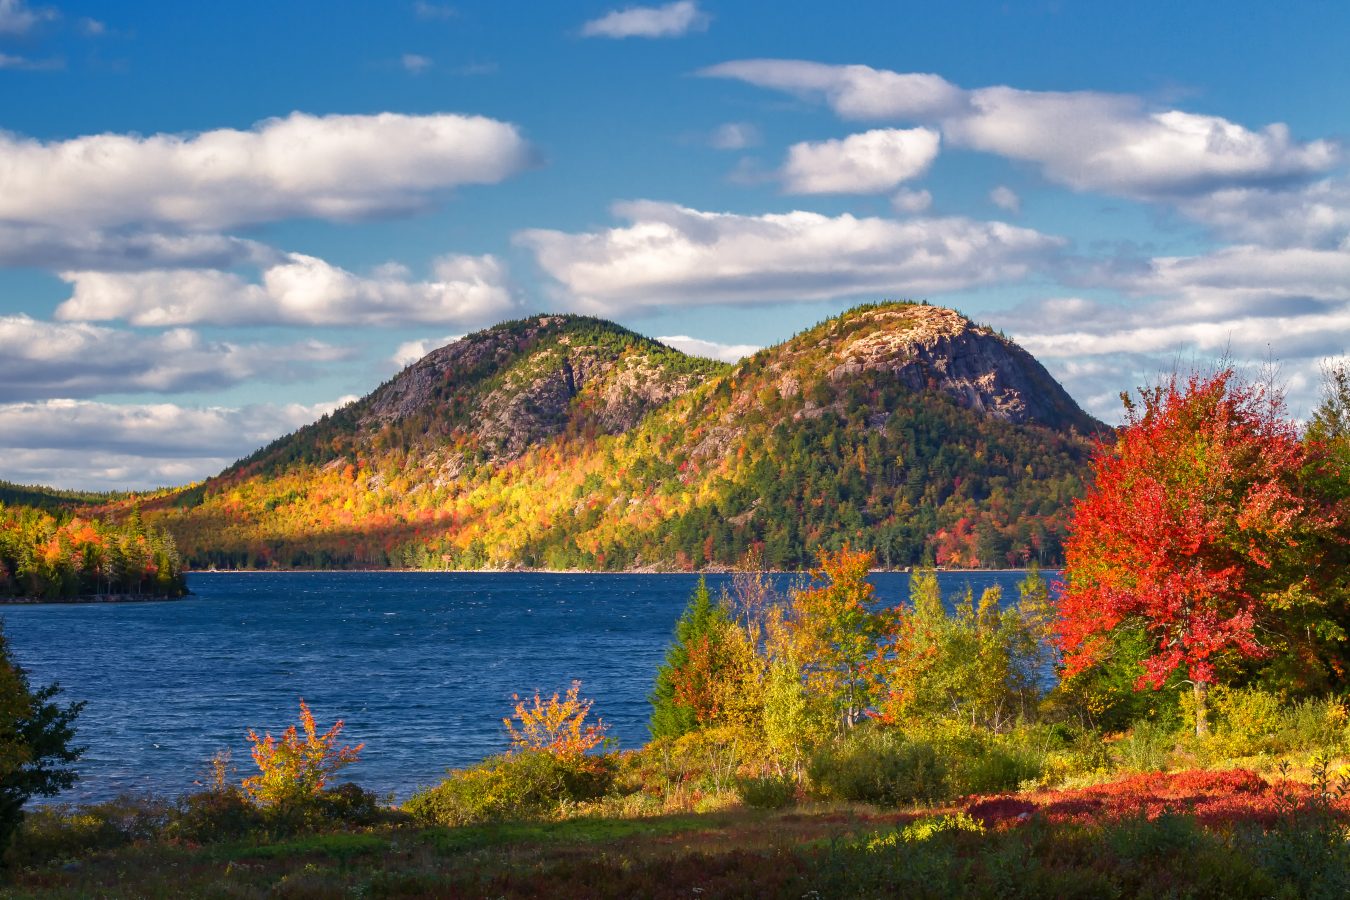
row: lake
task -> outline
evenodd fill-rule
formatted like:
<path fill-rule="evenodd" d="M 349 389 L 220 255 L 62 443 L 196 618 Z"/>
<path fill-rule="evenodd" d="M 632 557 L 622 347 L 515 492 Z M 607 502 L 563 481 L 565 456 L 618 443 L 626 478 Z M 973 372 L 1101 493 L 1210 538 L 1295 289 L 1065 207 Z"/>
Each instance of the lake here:
<path fill-rule="evenodd" d="M 698 576 L 501 573 L 191 573 L 192 596 L 180 602 L 10 606 L 0 612 L 13 654 L 37 686 L 60 681 L 64 700 L 87 701 L 78 723 L 78 742 L 89 749 L 78 766 L 82 780 L 57 800 L 96 801 L 127 792 L 176 795 L 192 789 L 214 751 L 229 748 L 242 777 L 253 770 L 245 736 L 250 728 L 278 733 L 297 719 L 299 697 L 308 701 L 322 729 L 341 717 L 345 742 L 367 744 L 360 762 L 346 773 L 368 789 L 405 798 L 413 789 L 438 782 L 447 768 L 468 765 L 507 746 L 501 719 L 512 711 L 512 694 L 563 692 L 575 677 L 622 748 L 638 747 L 647 739 L 647 693 Z M 1013 598 L 1021 572 L 940 573 L 944 594 L 998 583 Z M 908 575 L 888 572 L 873 576 L 879 599 L 891 605 L 907 597 Z M 711 574 L 707 579 L 715 593 L 730 578 Z"/>

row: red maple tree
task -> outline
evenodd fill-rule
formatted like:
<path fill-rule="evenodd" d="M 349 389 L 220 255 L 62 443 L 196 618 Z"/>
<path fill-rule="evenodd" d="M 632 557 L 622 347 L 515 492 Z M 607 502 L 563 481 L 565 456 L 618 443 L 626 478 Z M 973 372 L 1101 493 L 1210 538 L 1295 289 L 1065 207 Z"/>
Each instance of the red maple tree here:
<path fill-rule="evenodd" d="M 1174 376 L 1158 387 L 1141 391 L 1141 405 L 1126 399 L 1127 415 L 1113 445 L 1100 445 L 1094 462 L 1095 483 L 1076 505 L 1066 548 L 1065 586 L 1059 602 L 1059 644 L 1064 653 L 1064 674 L 1068 678 L 1098 662 L 1113 630 L 1125 624 L 1143 625 L 1154 644 L 1137 687 L 1160 688 L 1172 672 L 1183 668 L 1195 691 L 1197 734 L 1208 732 L 1206 695 L 1226 662 L 1265 658 L 1272 650 L 1263 640 L 1266 627 L 1279 613 L 1283 568 L 1303 506 L 1296 481 L 1304 454 L 1293 424 L 1284 417 L 1280 396 L 1269 388 L 1240 383 L 1230 369 L 1210 375 L 1193 374 L 1184 382 Z"/>

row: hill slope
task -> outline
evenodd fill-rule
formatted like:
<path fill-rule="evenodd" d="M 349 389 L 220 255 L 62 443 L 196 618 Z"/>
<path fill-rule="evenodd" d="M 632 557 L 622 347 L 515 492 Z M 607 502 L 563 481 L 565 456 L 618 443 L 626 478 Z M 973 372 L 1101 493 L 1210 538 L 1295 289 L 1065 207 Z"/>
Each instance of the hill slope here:
<path fill-rule="evenodd" d="M 1092 434 L 1104 427 L 1082 412 L 1039 363 L 1011 342 L 945 308 L 896 303 L 857 308 L 731 367 L 691 358 L 611 324 L 578 317 L 544 316 L 492 328 L 437 351 L 356 404 L 275 443 L 197 488 L 150 504 L 145 511 L 173 530 L 186 556 L 197 565 L 676 568 L 729 564 L 756 548 L 770 566 L 808 565 L 818 548 L 846 542 L 874 549 L 886 565 L 906 565 L 931 552 L 945 565 L 1006 565 L 1034 558 L 1053 564 L 1068 502 L 1079 493 Z"/>

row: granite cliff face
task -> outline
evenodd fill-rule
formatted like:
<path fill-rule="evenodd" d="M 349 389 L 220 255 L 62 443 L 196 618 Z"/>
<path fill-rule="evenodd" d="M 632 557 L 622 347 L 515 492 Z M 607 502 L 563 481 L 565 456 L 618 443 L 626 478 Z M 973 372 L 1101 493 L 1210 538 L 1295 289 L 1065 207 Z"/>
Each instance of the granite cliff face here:
<path fill-rule="evenodd" d="M 1101 424 L 1084 413 L 1037 360 L 1020 347 L 986 327 L 978 326 L 957 312 L 941 307 L 911 305 L 897 308 L 879 308 L 860 313 L 849 322 L 853 334 L 841 341 L 828 332 L 824 341 L 834 344 L 828 355 L 839 362 L 829 370 L 829 379 L 838 383 L 863 372 L 878 372 L 894 377 L 912 391 L 937 390 L 952 397 L 961 406 L 1001 421 L 1019 424 L 1033 422 L 1057 428 L 1075 428 L 1085 433 L 1100 430 Z"/>
<path fill-rule="evenodd" d="M 370 396 L 357 421 L 360 428 L 370 431 L 429 416 L 455 423 L 458 432 L 487 463 L 500 463 L 517 457 L 528 448 L 571 430 L 615 435 L 634 427 L 646 414 L 722 371 L 723 365 L 692 358 L 605 321 L 575 316 L 541 316 L 506 324 L 463 338 L 428 354 Z"/>

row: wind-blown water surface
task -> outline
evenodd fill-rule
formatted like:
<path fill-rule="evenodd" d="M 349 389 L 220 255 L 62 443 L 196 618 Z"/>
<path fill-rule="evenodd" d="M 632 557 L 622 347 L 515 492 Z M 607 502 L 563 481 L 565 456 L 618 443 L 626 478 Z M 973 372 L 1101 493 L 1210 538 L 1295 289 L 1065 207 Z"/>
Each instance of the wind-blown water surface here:
<path fill-rule="evenodd" d="M 447 767 L 463 766 L 506 748 L 501 718 L 511 712 L 511 694 L 562 691 L 576 677 L 622 747 L 637 747 L 646 740 L 647 693 L 697 576 L 500 573 L 196 573 L 188 577 L 193 596 L 171 603 L 11 606 L 1 612 L 13 653 L 38 685 L 58 679 L 67 698 L 88 702 L 78 722 L 78 742 L 87 746 L 78 786 L 57 799 L 79 801 L 105 799 L 128 791 L 175 795 L 191 789 L 215 750 L 230 748 L 242 775 L 252 769 L 244 736 L 250 727 L 276 733 L 295 720 L 300 696 L 310 704 L 321 726 L 343 718 L 346 740 L 367 745 L 350 778 L 371 789 L 404 797 L 417 787 L 437 783 Z M 998 583 L 1012 597 L 1021 573 L 942 573 L 943 592 Z M 882 574 L 873 577 L 881 600 L 894 604 L 907 596 L 908 575 Z M 729 579 L 708 576 L 714 592 Z"/>

